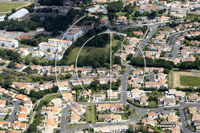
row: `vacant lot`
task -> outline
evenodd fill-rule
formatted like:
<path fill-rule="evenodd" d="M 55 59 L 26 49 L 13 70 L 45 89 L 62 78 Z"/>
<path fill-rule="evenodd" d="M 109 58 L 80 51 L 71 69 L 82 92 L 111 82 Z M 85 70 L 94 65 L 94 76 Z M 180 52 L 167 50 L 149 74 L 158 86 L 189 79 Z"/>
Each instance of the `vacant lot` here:
<path fill-rule="evenodd" d="M 94 104 L 89 104 L 86 108 L 86 113 L 87 111 L 86 116 L 86 122 L 89 123 L 95 123 L 96 121 L 96 108 Z"/>
<path fill-rule="evenodd" d="M 191 72 L 175 71 L 171 71 L 170 73 L 169 80 L 168 78 L 169 85 L 172 85 L 172 88 L 181 87 L 179 88 L 184 88 L 190 86 L 197 87 L 195 86 L 200 86 L 200 82 L 199 71 Z"/>
<path fill-rule="evenodd" d="M 12 10 L 13 9 L 17 9 L 26 5 L 28 5 L 32 3 L 30 2 L 0 2 L 0 12 L 8 12 Z"/>
<path fill-rule="evenodd" d="M 200 86 L 200 77 L 188 76 L 180 76 L 180 81 L 181 85 L 186 86 Z"/>
<path fill-rule="evenodd" d="M 97 47 L 85 46 L 83 47 L 79 54 L 79 56 L 81 55 L 85 56 L 83 55 L 90 55 L 94 53 L 100 53 L 106 50 L 107 51 L 109 51 L 110 47 L 109 43 L 107 46 L 106 44 L 106 47 L 101 48 Z M 68 56 L 68 62 L 71 63 L 76 62 L 76 59 L 79 51 L 81 47 L 77 47 L 73 49 Z M 121 41 L 117 40 L 113 40 L 112 43 L 113 48 L 115 46 L 116 46 L 117 43 Z"/>

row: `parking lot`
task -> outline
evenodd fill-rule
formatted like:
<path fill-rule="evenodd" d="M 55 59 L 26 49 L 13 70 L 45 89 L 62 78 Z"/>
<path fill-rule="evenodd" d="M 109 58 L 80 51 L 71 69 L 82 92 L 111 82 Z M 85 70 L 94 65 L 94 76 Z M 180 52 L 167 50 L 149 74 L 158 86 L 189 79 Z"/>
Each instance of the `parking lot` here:
<path fill-rule="evenodd" d="M 31 31 L 27 33 L 23 32 L 12 31 L 0 30 L 0 37 L 8 38 L 12 39 L 16 39 L 18 36 L 25 35 L 30 35 L 28 36 L 33 37 L 37 34 L 41 33 L 43 32 Z"/>

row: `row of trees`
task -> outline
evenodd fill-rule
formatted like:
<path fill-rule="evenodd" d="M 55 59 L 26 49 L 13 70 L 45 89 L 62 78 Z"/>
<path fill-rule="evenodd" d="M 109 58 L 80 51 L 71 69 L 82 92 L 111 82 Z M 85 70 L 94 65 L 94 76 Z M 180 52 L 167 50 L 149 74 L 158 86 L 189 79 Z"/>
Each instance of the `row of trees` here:
<path fill-rule="evenodd" d="M 190 36 L 185 36 L 185 39 L 191 41 L 192 40 L 196 40 L 200 41 L 200 35 L 196 36 L 194 36 L 188 37 Z"/>
<path fill-rule="evenodd" d="M 150 58 L 146 57 L 145 58 L 146 62 L 146 66 L 149 67 L 161 67 L 165 68 L 165 72 L 168 73 L 169 71 L 170 70 L 175 67 L 175 68 L 184 69 L 196 69 L 200 70 L 200 59 L 196 59 L 194 62 L 190 61 L 182 62 L 178 65 L 175 65 L 173 62 L 164 60 L 165 59 L 154 59 L 154 60 Z M 144 67 L 144 59 L 141 57 L 134 57 L 131 59 L 131 63 L 130 64 L 134 66 L 137 66 Z"/>
<path fill-rule="evenodd" d="M 109 82 L 106 84 L 100 84 L 100 81 L 99 80 L 95 80 L 91 82 L 89 86 L 87 85 L 84 86 L 84 88 L 88 89 L 86 90 L 90 89 L 94 92 L 99 92 L 101 90 L 106 90 L 110 89 L 110 82 Z M 119 79 L 118 78 L 116 82 L 112 82 L 111 85 L 112 83 L 112 90 L 118 90 L 118 89 L 121 84 L 121 80 Z M 76 90 L 81 90 L 83 89 L 79 86 L 73 86 L 73 89 Z"/>
<path fill-rule="evenodd" d="M 22 61 L 20 56 L 18 52 L 10 50 L 4 49 L 0 49 L 0 58 L 7 60 L 10 60 L 11 61 L 20 63 Z"/>
<path fill-rule="evenodd" d="M 164 60 L 165 59 L 154 59 L 154 60 L 150 58 L 146 57 L 145 58 L 146 62 L 146 66 L 149 67 L 162 67 L 170 70 L 175 66 L 173 62 Z M 134 66 L 137 66 L 144 67 L 144 59 L 141 57 L 134 57 L 131 59 L 131 63 L 130 64 Z"/>
<path fill-rule="evenodd" d="M 117 32 L 123 33 L 127 34 L 127 36 L 132 37 L 136 37 L 138 36 L 133 33 L 135 31 L 142 31 L 144 34 L 146 32 L 148 28 L 146 27 L 148 26 L 142 26 L 144 27 L 130 28 L 123 30 L 117 30 Z"/>
<path fill-rule="evenodd" d="M 46 5 L 50 6 L 55 5 L 63 6 L 65 1 L 66 0 L 40 0 L 37 2 L 41 4 L 39 5 Z"/>
<path fill-rule="evenodd" d="M 58 15 L 55 18 L 51 16 L 50 17 L 46 17 L 44 20 L 40 20 L 40 17 L 36 15 L 32 16 L 31 19 L 33 21 L 28 20 L 20 21 L 15 21 L 13 20 L 9 21 L 7 20 L 3 22 L 0 22 L 0 29 L 2 30 L 6 29 L 8 31 L 21 31 L 28 32 L 32 30 L 34 30 L 38 27 L 45 27 L 46 32 L 47 31 L 51 31 L 66 30 L 73 20 L 77 15 L 79 16 L 83 16 L 83 13 L 81 11 L 77 10 L 75 10 L 72 8 L 67 14 L 66 16 Z"/>
<path fill-rule="evenodd" d="M 121 11 L 123 8 L 123 2 L 121 1 L 114 1 L 116 2 L 111 2 L 109 3 L 107 9 L 109 14 L 110 13 L 115 13 Z"/>
<path fill-rule="evenodd" d="M 151 13 L 149 12 L 145 12 L 141 13 L 138 11 L 136 11 L 134 15 L 134 17 L 145 16 L 146 16 L 150 19 L 155 19 L 156 15 L 156 11 L 152 11 Z"/>

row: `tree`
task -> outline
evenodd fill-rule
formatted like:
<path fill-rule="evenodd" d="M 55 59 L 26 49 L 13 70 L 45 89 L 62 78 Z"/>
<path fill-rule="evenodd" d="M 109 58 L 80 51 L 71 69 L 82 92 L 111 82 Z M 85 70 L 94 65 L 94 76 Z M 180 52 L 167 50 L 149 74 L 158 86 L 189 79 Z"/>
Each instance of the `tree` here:
<path fill-rule="evenodd" d="M 25 60 L 25 64 L 28 65 L 30 65 L 30 61 L 27 57 Z"/>
<path fill-rule="evenodd" d="M 114 56 L 114 64 L 117 64 L 121 65 L 121 60 L 120 56 Z"/>
<path fill-rule="evenodd" d="M 97 87 L 100 85 L 100 81 L 99 80 L 95 80 L 90 83 L 90 87 L 96 88 Z"/>
<path fill-rule="evenodd" d="M 140 16 L 140 12 L 138 11 L 136 11 L 134 15 L 134 17 L 139 17 Z"/>
<path fill-rule="evenodd" d="M 31 17 L 31 21 L 36 22 L 40 22 L 40 17 L 38 15 L 34 15 Z"/>
<path fill-rule="evenodd" d="M 123 7 L 123 2 L 122 1 L 119 1 L 115 2 L 111 2 L 109 3 L 107 9 L 108 9 L 108 13 L 109 12 L 115 13 L 121 11 Z"/>
<path fill-rule="evenodd" d="M 13 61 L 11 61 L 8 65 L 7 67 L 10 68 L 16 68 L 16 63 Z"/>
<path fill-rule="evenodd" d="M 123 10 L 123 11 L 128 13 L 128 15 L 132 14 L 134 10 L 134 7 L 131 5 L 126 5 Z"/>
<path fill-rule="evenodd" d="M 131 115 L 131 111 L 128 111 L 127 115 L 130 116 Z"/>
<path fill-rule="evenodd" d="M 32 97 L 31 100 L 34 104 L 37 100 L 36 98 Z"/>
<path fill-rule="evenodd" d="M 66 80 L 67 79 L 69 79 L 73 76 L 72 75 L 68 73 L 68 74 L 65 75 Z"/>
<path fill-rule="evenodd" d="M 127 60 L 131 60 L 133 56 L 133 54 L 129 54 L 126 59 Z"/>
<path fill-rule="evenodd" d="M 4 120 L 7 120 L 9 117 L 9 112 L 4 118 Z"/>
<path fill-rule="evenodd" d="M 37 123 L 34 123 L 30 124 L 28 130 L 27 128 L 28 133 L 33 133 L 37 132 Z"/>
<path fill-rule="evenodd" d="M 55 86 L 51 88 L 51 92 L 54 93 L 55 93 L 59 90 L 58 86 Z"/>
<path fill-rule="evenodd" d="M 12 9 L 12 13 L 15 13 L 16 11 L 16 9 Z"/>
<path fill-rule="evenodd" d="M 150 19 L 155 19 L 156 15 L 156 12 L 154 11 L 152 12 L 151 13 L 149 16 Z"/>
<path fill-rule="evenodd" d="M 39 84 L 44 84 L 44 80 L 41 79 Z"/>

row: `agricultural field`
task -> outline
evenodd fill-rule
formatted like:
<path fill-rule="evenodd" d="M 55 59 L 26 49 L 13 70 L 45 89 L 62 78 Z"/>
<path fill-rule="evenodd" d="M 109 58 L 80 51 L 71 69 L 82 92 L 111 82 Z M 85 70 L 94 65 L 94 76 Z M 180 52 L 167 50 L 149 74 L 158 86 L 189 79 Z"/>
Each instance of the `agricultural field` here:
<path fill-rule="evenodd" d="M 189 72 L 183 71 L 171 71 L 169 74 L 168 85 L 172 87 L 173 88 L 179 87 L 182 88 L 188 87 L 190 86 L 195 87 L 200 86 L 200 72 L 198 71 L 193 71 Z"/>
<path fill-rule="evenodd" d="M 200 77 L 188 76 L 180 76 L 180 84 L 184 86 L 200 86 Z"/>
<path fill-rule="evenodd" d="M 13 9 L 18 9 L 24 6 L 27 6 L 31 4 L 31 2 L 0 2 L 0 12 L 6 12 L 4 13 L 11 11 Z"/>

